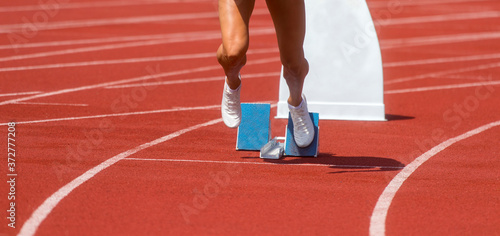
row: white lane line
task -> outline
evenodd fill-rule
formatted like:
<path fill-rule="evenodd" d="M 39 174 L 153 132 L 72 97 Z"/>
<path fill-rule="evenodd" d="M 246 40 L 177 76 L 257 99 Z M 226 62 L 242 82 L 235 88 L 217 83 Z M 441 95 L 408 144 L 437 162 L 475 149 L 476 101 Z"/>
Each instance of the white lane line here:
<path fill-rule="evenodd" d="M 394 177 L 381 194 L 372 213 L 369 230 L 370 236 L 381 236 L 385 235 L 387 212 L 396 194 L 405 181 L 423 164 L 432 157 L 452 145 L 460 141 L 492 128 L 500 125 L 500 121 L 496 121 L 467 132 L 463 134 L 445 141 L 434 147 L 415 159 Z"/>
<path fill-rule="evenodd" d="M 261 162 L 252 162 L 230 161 L 224 161 L 202 160 L 178 159 L 162 159 L 140 158 L 126 158 L 123 160 L 147 161 L 171 162 L 179 162 L 202 163 L 226 164 L 234 164 L 257 165 L 271 165 L 278 166 L 276 165 L 287 166 L 303 166 L 324 167 L 349 168 L 355 169 L 359 168 L 368 169 L 402 169 L 405 167 L 387 166 L 375 166 L 353 165 L 344 165 L 326 164 L 298 163 L 283 163 Z"/>
<path fill-rule="evenodd" d="M 106 118 L 111 117 L 131 116 L 136 115 L 155 114 L 160 113 L 177 112 L 184 111 L 205 110 L 216 109 L 220 109 L 220 104 L 218 105 L 205 106 L 193 107 L 183 107 L 164 109 L 155 110 L 147 111 L 129 112 L 123 113 L 117 113 L 97 115 L 88 116 L 72 117 L 57 118 L 49 119 L 38 120 L 26 121 L 19 121 L 15 123 L 19 124 L 33 124 L 44 123 L 64 121 L 70 121 L 88 119 Z M 0 126 L 7 126 L 9 123 L 0 123 Z"/>
<path fill-rule="evenodd" d="M 17 102 L 13 104 L 30 105 L 42 105 L 59 106 L 90 106 L 87 104 L 76 104 L 58 103 L 52 103 L 34 102 Z"/>
<path fill-rule="evenodd" d="M 62 200 L 75 189 L 93 177 L 100 172 L 106 169 L 119 161 L 140 151 L 149 148 L 177 137 L 191 131 L 216 124 L 222 122 L 222 119 L 216 119 L 207 122 L 186 128 L 175 132 L 139 146 L 121 153 L 109 159 L 94 167 L 70 182 L 58 190 L 45 200 L 31 215 L 23 225 L 18 235 L 25 236 L 30 236 L 35 234 L 39 226 L 59 203 Z"/>
<path fill-rule="evenodd" d="M 381 40 L 381 49 L 391 49 L 395 48 L 408 47 L 442 44 L 447 44 L 477 41 L 496 39 L 500 38 L 500 32 L 496 31 L 491 32 L 482 32 L 461 34 L 449 35 L 444 35 L 432 36 L 409 38 L 393 39 Z"/>
<path fill-rule="evenodd" d="M 399 0 L 398 5 L 393 5 L 392 6 L 393 2 L 375 2 L 367 4 L 371 7 L 376 8 L 391 8 L 399 6 L 415 6 L 434 5 L 443 5 L 451 3 L 463 3 L 467 2 L 474 3 L 478 3 L 491 1 L 493 0 L 443 0 L 437 1 L 433 0 L 427 1 L 423 0 L 419 1 L 405 0 L 407 1 L 400 1 Z"/>
<path fill-rule="evenodd" d="M 397 67 L 409 66 L 422 65 L 432 64 L 445 63 L 456 62 L 473 61 L 482 60 L 499 59 L 500 57 L 500 53 L 495 53 L 493 54 L 473 55 L 469 56 L 447 57 L 443 58 L 439 58 L 427 59 L 407 61 L 395 62 L 387 62 L 382 65 L 386 68 Z"/>
<path fill-rule="evenodd" d="M 185 42 L 191 42 L 207 40 L 220 39 L 220 32 L 214 31 L 206 32 L 184 33 L 186 34 L 181 33 L 171 34 L 167 37 L 159 37 L 158 39 L 135 41 L 123 43 L 101 45 L 95 46 L 91 46 L 76 48 L 44 52 L 29 54 L 19 55 L 7 57 L 0 58 L 0 61 L 9 61 L 36 58 L 70 54 L 90 52 L 96 51 L 120 49 L 124 48 L 148 46 L 163 44 Z M 275 29 L 269 28 L 261 28 L 251 32 L 255 35 L 260 35 L 273 34 Z"/>
<path fill-rule="evenodd" d="M 400 78 L 399 79 L 395 79 L 384 82 L 384 84 L 392 84 L 406 82 L 410 81 L 423 79 L 435 77 L 438 77 L 451 74 L 455 74 L 474 71 L 491 69 L 500 67 L 500 62 L 494 62 L 496 63 L 491 63 L 474 66 L 457 69 L 446 70 L 444 71 L 434 72 L 418 75 Z"/>
<path fill-rule="evenodd" d="M 37 31 L 66 29 L 79 28 L 83 28 L 101 26 L 121 25 L 128 24 L 133 24 L 157 22 L 173 21 L 184 20 L 207 19 L 213 18 L 214 19 L 218 18 L 218 13 L 215 11 L 212 12 L 192 13 L 169 14 L 146 16 L 124 17 L 100 19 L 77 20 L 71 21 L 50 22 L 45 24 L 41 24 L 37 25 Z M 25 23 L 21 24 L 14 24 L 0 25 L 0 33 L 10 33 L 22 31 L 25 26 Z M 267 9 L 255 9 L 252 15 L 259 15 L 268 14 Z"/>
<path fill-rule="evenodd" d="M 133 78 L 103 83 L 72 88 L 64 89 L 51 92 L 48 92 L 26 97 L 4 101 L 0 103 L 0 105 L 4 105 L 40 98 L 69 93 L 86 90 L 101 88 L 114 85 L 134 82 L 150 80 L 156 78 L 155 76 L 170 76 L 186 74 L 197 72 L 209 71 L 210 70 L 220 69 L 219 65 L 215 66 L 211 66 L 201 67 L 196 68 L 170 72 L 156 74 L 154 75 L 147 75 Z"/>
<path fill-rule="evenodd" d="M 35 11 L 47 9 L 59 9 L 74 9 L 89 8 L 112 7 L 130 6 L 139 5 L 166 4 L 171 3 L 189 3 L 204 2 L 208 2 L 211 0 L 143 0 L 139 1 L 112 1 L 90 2 L 80 2 L 64 3 L 50 4 L 28 5 L 14 6 L 0 7 L 0 12 L 12 12 L 31 11 Z"/>
<path fill-rule="evenodd" d="M 72 88 L 55 91 L 51 92 L 43 93 L 31 96 L 15 99 L 0 102 L 0 106 L 34 99 L 38 98 L 70 93 L 85 90 L 101 88 L 116 85 L 127 83 L 130 83 L 155 79 L 158 77 L 163 77 L 179 75 L 188 74 L 198 72 L 203 72 L 212 70 L 216 70 L 220 69 L 220 65 L 216 65 L 212 66 L 201 67 L 195 68 L 170 72 L 147 75 L 133 78 L 103 83 Z M 280 61 L 280 57 L 273 57 L 253 61 L 246 64 L 250 66 L 258 64 L 263 64 L 273 62 Z"/>
<path fill-rule="evenodd" d="M 220 81 L 224 81 L 224 77 L 220 76 L 215 76 L 217 77 L 210 77 L 190 79 L 178 80 L 173 80 L 157 82 L 143 83 L 138 83 L 122 85 L 110 86 L 104 88 L 106 89 L 116 89 L 127 88 L 138 87 L 155 86 L 168 85 L 177 84 L 196 83 L 201 82 Z M 278 77 L 282 74 L 279 72 L 272 72 L 268 73 L 264 73 L 246 74 L 242 75 L 242 79 L 256 78 L 269 77 Z"/>
<path fill-rule="evenodd" d="M 500 81 L 492 81 L 488 82 L 479 82 L 473 83 L 455 84 L 451 85 L 433 86 L 416 88 L 402 89 L 385 91 L 384 94 L 395 94 L 408 93 L 419 92 L 437 90 L 453 89 L 460 88 L 477 87 L 491 85 L 500 85 Z"/>
<path fill-rule="evenodd" d="M 126 42 L 127 43 L 110 44 L 69 49 L 60 50 L 45 52 L 12 56 L 8 57 L 4 57 L 0 58 L 0 62 L 5 61 L 9 61 L 29 59 L 46 57 L 71 54 L 82 53 L 97 51 L 111 50 L 134 47 L 140 47 L 171 43 L 188 42 L 198 41 L 205 40 L 216 39 L 220 38 L 220 34 L 216 34 L 208 35 L 209 34 L 198 37 L 188 37 L 184 38 L 180 37 L 176 38 L 162 39 L 142 41 Z"/>
<path fill-rule="evenodd" d="M 164 56 L 154 57 L 130 58 L 124 59 L 104 60 L 100 60 L 79 62 L 52 64 L 38 65 L 30 66 L 12 67 L 0 68 L 0 72 L 18 71 L 22 71 L 42 69 L 66 68 L 73 67 L 96 66 L 100 65 L 121 64 L 133 63 L 150 62 L 162 61 L 177 60 L 193 59 L 206 58 L 214 58 L 215 56 L 214 51 L 209 53 L 205 53 L 187 54 Z M 248 50 L 247 55 L 257 54 L 262 54 L 278 52 L 278 48 L 266 48 L 264 49 L 256 49 Z"/>
<path fill-rule="evenodd" d="M 474 12 L 460 13 L 441 15 L 422 16 L 401 18 L 394 18 L 387 20 L 380 25 L 384 25 L 382 26 L 389 25 L 415 24 L 452 21 L 471 20 L 491 18 L 500 18 L 500 11 L 485 11 L 483 12 Z"/>
<path fill-rule="evenodd" d="M 0 94 L 0 97 L 17 96 L 28 95 L 39 94 L 43 92 L 40 91 L 34 91 L 30 92 L 26 92 L 10 93 Z"/>
<path fill-rule="evenodd" d="M 46 48 L 46 47 L 65 46 L 69 46 L 90 44 L 94 44 L 116 42 L 136 41 L 145 40 L 159 39 L 174 38 L 197 37 L 208 34 L 212 34 L 221 33 L 218 31 L 196 31 L 198 32 L 175 33 L 161 34 L 139 35 L 134 35 L 115 37 L 98 38 L 80 39 L 71 40 L 53 41 L 44 42 L 28 43 L 23 43 L 14 46 L 17 48 L 37 48 L 41 47 Z M 0 45 L 0 49 L 10 49 L 14 47 L 12 44 L 8 44 L 4 45 Z"/>

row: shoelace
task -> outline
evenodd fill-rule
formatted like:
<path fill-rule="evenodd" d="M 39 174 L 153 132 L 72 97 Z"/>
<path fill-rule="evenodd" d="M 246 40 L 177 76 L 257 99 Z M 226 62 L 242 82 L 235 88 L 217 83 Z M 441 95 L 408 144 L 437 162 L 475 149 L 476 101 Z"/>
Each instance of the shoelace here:
<path fill-rule="evenodd" d="M 230 115 L 236 115 L 237 113 L 237 106 L 240 104 L 237 102 L 238 98 L 238 94 L 231 94 L 230 92 L 226 91 L 224 93 L 224 99 L 226 107 L 228 107 L 230 111 L 226 112 Z"/>
<path fill-rule="evenodd" d="M 294 126 L 303 131 L 304 132 L 309 133 L 309 131 L 307 129 L 306 123 L 304 118 L 302 118 L 306 115 L 304 110 L 303 109 L 299 109 L 294 112 L 296 112 L 295 115 L 296 115 L 295 120 Z"/>

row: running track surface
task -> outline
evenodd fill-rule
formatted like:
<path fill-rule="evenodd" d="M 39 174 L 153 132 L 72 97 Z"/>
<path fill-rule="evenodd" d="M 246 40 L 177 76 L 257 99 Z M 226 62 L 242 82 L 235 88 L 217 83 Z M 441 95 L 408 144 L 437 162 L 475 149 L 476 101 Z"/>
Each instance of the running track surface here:
<path fill-rule="evenodd" d="M 321 121 L 320 154 L 318 158 L 286 158 L 272 163 L 258 159 L 258 152 L 234 152 L 236 130 L 226 128 L 220 121 L 220 104 L 223 74 L 214 57 L 220 39 L 215 0 L 200 0 L 96 1 L 48 1 L 44 11 L 36 0 L 2 1 L 0 19 L 0 116 L 2 141 L 7 137 L 7 122 L 16 121 L 16 229 L 8 227 L 7 143 L 2 143 L 0 235 L 348 235 L 500 235 L 500 129 L 498 105 L 500 101 L 500 24 L 500 3 L 496 0 L 396 1 L 368 0 L 381 43 L 385 77 L 386 122 Z M 263 1 L 258 0 L 251 24 L 252 33 L 248 64 L 243 71 L 242 101 L 247 102 L 267 101 L 275 103 L 278 98 L 279 55 L 271 21 Z M 283 135 L 286 120 L 272 120 L 273 136 Z M 34 28 L 26 29 L 26 21 L 38 20 Z"/>

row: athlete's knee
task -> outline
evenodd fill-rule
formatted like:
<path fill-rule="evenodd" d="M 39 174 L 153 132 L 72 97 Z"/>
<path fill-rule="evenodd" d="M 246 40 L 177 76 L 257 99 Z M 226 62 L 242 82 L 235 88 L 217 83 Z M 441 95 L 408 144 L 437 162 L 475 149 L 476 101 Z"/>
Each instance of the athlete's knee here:
<path fill-rule="evenodd" d="M 217 54 L 217 57 L 220 64 L 226 64 L 229 66 L 239 65 L 240 64 L 245 63 L 245 61 L 247 49 L 248 48 L 243 45 L 234 45 L 227 47 L 221 46 Z"/>
<path fill-rule="evenodd" d="M 281 60 L 283 67 L 285 75 L 290 75 L 289 77 L 304 79 L 307 74 L 309 70 L 309 66 L 308 61 L 304 58 L 295 59 L 291 59 L 281 58 Z"/>

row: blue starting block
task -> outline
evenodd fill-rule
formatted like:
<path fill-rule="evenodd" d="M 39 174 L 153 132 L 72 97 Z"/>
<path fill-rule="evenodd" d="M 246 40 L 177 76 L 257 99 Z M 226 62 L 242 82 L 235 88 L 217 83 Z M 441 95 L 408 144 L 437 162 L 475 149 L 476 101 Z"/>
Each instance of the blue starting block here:
<path fill-rule="evenodd" d="M 260 157 L 264 159 L 280 159 L 283 155 L 290 156 L 312 156 L 317 157 L 319 148 L 319 113 L 309 113 L 314 124 L 315 136 L 313 142 L 308 146 L 304 148 L 301 148 L 296 145 L 293 135 L 293 124 L 290 114 L 288 120 L 288 124 L 286 128 L 286 137 L 276 137 L 271 140 L 270 111 L 271 107 L 270 104 L 260 103 L 241 103 L 242 115 L 242 119 L 239 127 L 238 128 L 236 150 L 247 150 L 260 151 Z M 279 142 L 280 140 L 285 142 Z"/>
<path fill-rule="evenodd" d="M 271 136 L 270 117 L 270 113 L 271 105 L 263 103 L 241 103 L 242 114 L 242 118 L 239 128 L 238 126 L 237 139 L 236 150 L 260 150 L 265 144 L 269 142 Z"/>
<path fill-rule="evenodd" d="M 284 147 L 284 151 L 285 155 L 290 156 L 312 156 L 317 157 L 319 148 L 319 113 L 309 113 L 310 117 L 313 122 L 315 134 L 314 138 L 312 142 L 308 147 L 302 148 L 298 147 L 294 140 L 293 133 L 293 124 L 290 113 L 288 119 L 288 124 L 286 130 L 285 142 Z"/>

